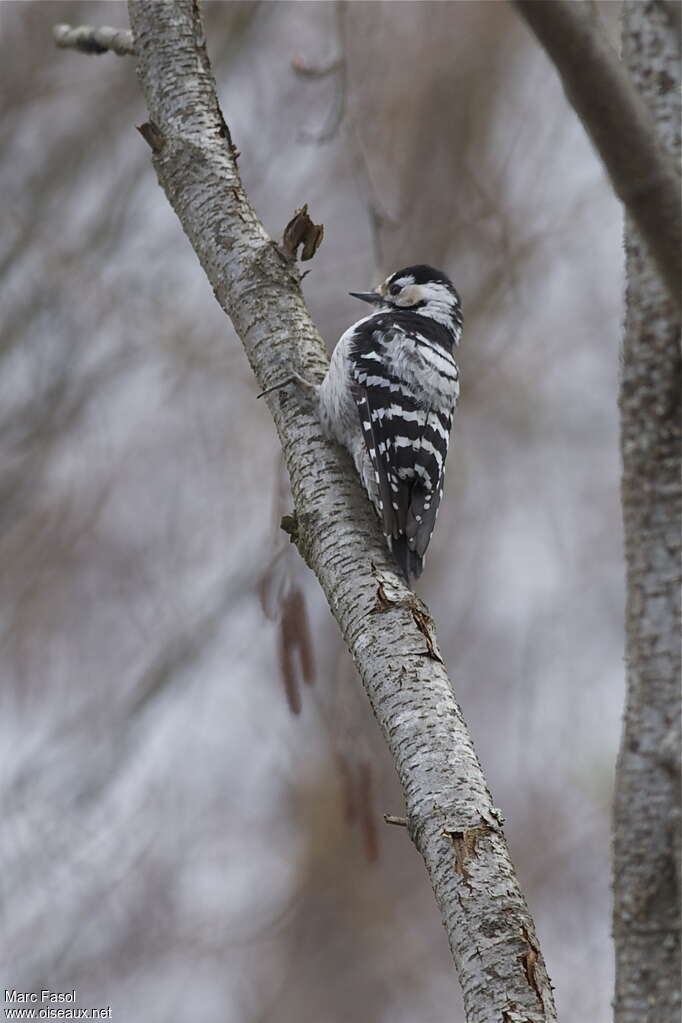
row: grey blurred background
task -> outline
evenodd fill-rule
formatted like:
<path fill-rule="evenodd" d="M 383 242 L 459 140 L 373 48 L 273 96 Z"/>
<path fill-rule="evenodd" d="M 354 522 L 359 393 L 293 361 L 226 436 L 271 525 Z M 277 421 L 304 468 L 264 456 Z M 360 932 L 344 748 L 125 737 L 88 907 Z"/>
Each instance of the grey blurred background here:
<path fill-rule="evenodd" d="M 447 945 L 420 859 L 402 830 L 386 828 L 380 814 L 402 812 L 400 793 L 380 735 L 315 580 L 277 527 L 290 505 L 274 430 L 238 342 L 155 179 L 146 146 L 134 128 L 147 118 L 131 58 L 89 57 L 52 47 L 54 22 L 128 25 L 125 4 L 0 3 L 3 85 L 0 101 L 0 220 L 1 686 L 0 981 L 4 987 L 73 989 L 80 1007 L 111 1006 L 115 1021 L 442 1023 L 464 1019 Z M 406 264 L 425 261 L 448 270 L 464 298 L 463 389 L 450 456 L 446 496 L 419 592 L 431 606 L 447 662 L 497 804 L 505 812 L 511 852 L 538 926 L 563 1023 L 609 1020 L 611 992 L 609 857 L 610 800 L 623 690 L 623 597 L 616 398 L 622 297 L 621 211 L 544 54 L 505 3 L 235 3 L 206 4 L 208 45 L 246 189 L 273 237 L 305 201 L 326 237 L 305 281 L 306 299 L 329 346 L 362 311 L 348 295 Z M 617 38 L 618 3 L 599 8 Z M 307 656 L 307 685 L 293 646 L 299 639 Z"/>

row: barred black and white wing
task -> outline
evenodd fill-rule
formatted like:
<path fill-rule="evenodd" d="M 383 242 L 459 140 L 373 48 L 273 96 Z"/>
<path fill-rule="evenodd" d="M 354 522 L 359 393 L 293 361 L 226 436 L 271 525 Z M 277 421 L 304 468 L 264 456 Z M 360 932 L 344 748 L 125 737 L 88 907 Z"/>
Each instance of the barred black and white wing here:
<path fill-rule="evenodd" d="M 364 439 L 375 473 L 379 497 L 378 502 L 384 530 L 396 559 L 408 579 L 421 575 L 424 556 L 431 536 L 443 491 L 444 471 L 457 384 L 457 368 L 447 352 L 429 354 L 431 372 L 444 378 L 432 391 L 424 390 L 409 372 L 400 373 L 400 358 L 390 358 L 391 347 L 400 341 L 412 343 L 411 362 L 419 358 L 420 340 L 403 331 L 386 333 L 378 331 L 356 344 L 351 362 L 353 382 L 352 391 L 357 406 Z"/>

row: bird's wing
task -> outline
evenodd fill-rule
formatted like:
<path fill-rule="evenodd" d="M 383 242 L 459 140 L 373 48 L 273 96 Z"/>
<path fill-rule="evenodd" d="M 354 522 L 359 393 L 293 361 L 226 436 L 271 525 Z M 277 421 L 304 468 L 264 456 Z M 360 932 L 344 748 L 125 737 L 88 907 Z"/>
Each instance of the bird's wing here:
<path fill-rule="evenodd" d="M 384 361 L 371 350 L 356 350 L 352 361 L 353 395 L 357 405 L 364 439 L 376 476 L 379 494 L 379 509 L 385 533 L 400 564 L 407 577 L 420 575 L 424 555 L 432 533 L 443 490 L 444 468 L 452 416 L 451 412 L 421 407 L 411 385 L 388 371 Z"/>

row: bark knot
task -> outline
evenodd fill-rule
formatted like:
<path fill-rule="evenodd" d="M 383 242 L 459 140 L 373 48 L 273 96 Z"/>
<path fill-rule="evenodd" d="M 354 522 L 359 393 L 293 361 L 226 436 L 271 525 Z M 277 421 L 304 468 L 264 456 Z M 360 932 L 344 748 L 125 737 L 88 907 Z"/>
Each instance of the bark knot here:
<path fill-rule="evenodd" d="M 299 539 L 298 521 L 296 513 L 294 512 L 290 515 L 283 515 L 280 522 L 280 527 L 289 537 L 291 542 L 298 545 Z"/>
<path fill-rule="evenodd" d="M 161 131 L 155 123 L 151 120 L 137 127 L 138 131 L 151 148 L 153 153 L 157 154 L 161 152 L 166 140 Z"/>
<path fill-rule="evenodd" d="M 280 528 L 289 535 L 291 542 L 295 544 L 301 556 L 308 566 L 312 568 L 311 539 L 313 535 L 311 525 L 313 517 L 311 515 L 294 510 L 291 515 L 283 515 L 280 521 Z"/>

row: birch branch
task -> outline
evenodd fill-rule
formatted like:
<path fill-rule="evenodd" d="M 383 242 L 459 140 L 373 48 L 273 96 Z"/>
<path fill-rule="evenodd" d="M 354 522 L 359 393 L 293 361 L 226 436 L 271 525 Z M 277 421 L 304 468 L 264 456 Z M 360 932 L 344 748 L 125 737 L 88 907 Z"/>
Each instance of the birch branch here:
<path fill-rule="evenodd" d="M 680 198 L 680 173 L 670 154 L 661 146 L 651 112 L 610 45 L 590 4 L 573 0 L 512 0 L 555 65 L 569 99 L 580 118 L 604 164 L 616 193 L 623 203 L 651 253 L 673 302 L 680 306 L 682 273 L 682 216 Z"/>
<path fill-rule="evenodd" d="M 547 1023 L 556 1019 L 553 996 L 532 920 L 516 880 L 503 833 L 501 816 L 494 806 L 438 648 L 433 622 L 427 608 L 397 576 L 376 519 L 346 454 L 324 440 L 315 414 L 300 393 L 290 390 L 271 393 L 267 400 L 285 455 L 296 512 L 288 527 L 303 557 L 316 574 L 353 657 L 394 761 L 405 794 L 407 830 L 423 858 L 440 908 L 463 991 L 468 1023 Z M 151 119 L 140 130 L 151 146 L 156 174 L 208 277 L 218 301 L 231 318 L 262 390 L 296 370 L 310 379 L 321 379 L 327 364 L 325 348 L 303 302 L 296 264 L 268 237 L 242 187 L 230 134 L 219 107 L 197 4 L 189 0 L 163 3 L 135 0 L 128 5 L 138 56 L 138 73 Z"/>
<path fill-rule="evenodd" d="M 100 54 L 110 51 L 120 56 L 135 55 L 135 49 L 132 32 L 128 30 L 104 26 L 100 27 L 84 26 L 73 27 L 66 24 L 60 24 L 53 27 L 53 37 L 56 45 L 61 48 L 71 48 L 87 54 Z"/>

